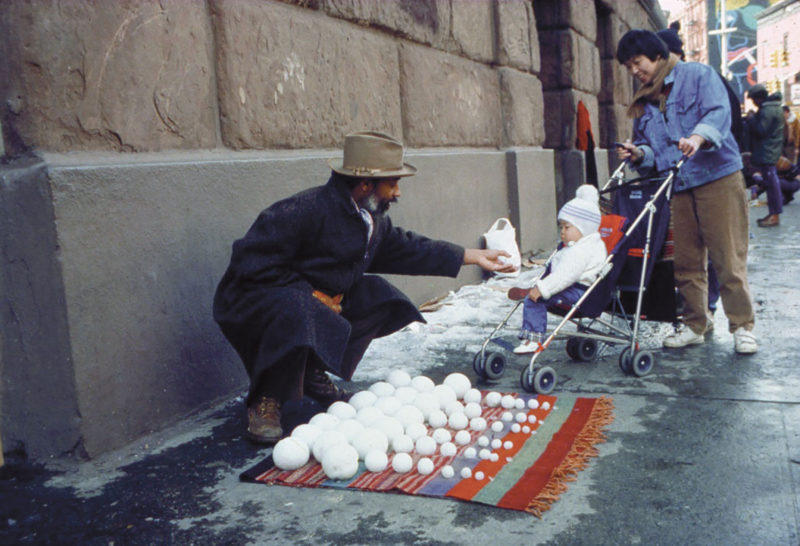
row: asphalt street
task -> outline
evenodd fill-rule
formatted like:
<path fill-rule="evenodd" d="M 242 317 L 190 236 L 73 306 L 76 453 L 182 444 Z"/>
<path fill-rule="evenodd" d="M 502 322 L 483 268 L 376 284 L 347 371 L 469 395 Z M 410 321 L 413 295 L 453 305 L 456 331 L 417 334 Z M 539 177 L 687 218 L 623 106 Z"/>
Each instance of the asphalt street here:
<path fill-rule="evenodd" d="M 800 374 L 798 370 L 797 325 L 800 321 L 800 206 L 788 204 L 777 228 L 756 228 L 755 219 L 766 214 L 765 207 L 751 208 L 750 284 L 756 309 L 759 352 L 751 356 L 736 356 L 723 310 L 716 311 L 714 331 L 702 346 L 667 351 L 658 347 L 670 325 L 646 322 L 643 338 L 653 345 L 657 359 L 653 373 L 641 379 L 623 374 L 617 364 L 620 347 L 612 347 L 593 363 L 572 363 L 563 350 L 553 350 L 549 362 L 559 373 L 555 395 L 612 396 L 616 415 L 597 456 L 541 518 L 473 503 L 381 493 L 269 486 L 241 482 L 238 475 L 270 453 L 245 441 L 242 399 L 230 400 L 121 450 L 88 462 L 61 459 L 36 464 L 15 453 L 6 453 L 6 466 L 0 469 L 0 543 L 5 544 L 494 544 L 656 544 L 797 545 L 800 541 Z M 461 371 L 474 378 L 471 354 L 462 347 L 447 347 L 443 356 L 451 365 L 432 368 L 427 374 L 438 382 L 450 371 Z M 519 372 L 528 359 L 509 354 L 507 372 L 489 388 L 504 391 L 519 391 Z M 356 383 L 353 390 L 367 387 Z"/>

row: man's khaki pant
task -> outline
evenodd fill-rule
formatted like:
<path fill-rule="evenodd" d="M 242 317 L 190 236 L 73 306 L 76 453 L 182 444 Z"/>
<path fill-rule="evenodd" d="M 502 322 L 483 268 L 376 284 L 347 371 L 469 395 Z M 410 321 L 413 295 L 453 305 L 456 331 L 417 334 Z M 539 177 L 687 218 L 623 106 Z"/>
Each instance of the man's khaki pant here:
<path fill-rule="evenodd" d="M 708 309 L 707 260 L 710 259 L 717 273 L 720 286 L 720 294 L 725 313 L 729 321 L 729 329 L 732 333 L 741 326 L 751 331 L 754 325 L 754 313 L 747 278 L 747 255 L 749 239 L 749 210 L 742 173 L 737 172 L 691 190 L 674 194 L 671 203 L 673 226 L 675 283 L 684 301 L 683 322 L 697 334 L 704 333 L 713 319 Z"/>

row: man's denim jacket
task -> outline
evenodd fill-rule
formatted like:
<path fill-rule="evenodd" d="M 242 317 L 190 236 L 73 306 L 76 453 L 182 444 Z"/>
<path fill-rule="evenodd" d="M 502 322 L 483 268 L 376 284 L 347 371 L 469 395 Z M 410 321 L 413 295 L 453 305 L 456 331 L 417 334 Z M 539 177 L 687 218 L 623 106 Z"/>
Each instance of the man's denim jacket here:
<path fill-rule="evenodd" d="M 679 62 L 665 79 L 664 85 L 673 84 L 667 100 L 665 113 L 661 113 L 657 104 L 645 103 L 645 113 L 634 121 L 634 143 L 642 149 L 644 157 L 641 163 L 634 166 L 643 174 L 654 169 L 659 172 L 667 170 L 676 164 L 682 155 L 677 145 L 680 138 L 696 134 L 705 138 L 706 144 L 691 158 L 684 163 L 674 182 L 673 191 L 681 192 L 716 180 L 742 169 L 742 162 L 739 148 L 731 132 L 731 113 L 727 92 L 718 74 L 709 66 L 693 62 Z"/>

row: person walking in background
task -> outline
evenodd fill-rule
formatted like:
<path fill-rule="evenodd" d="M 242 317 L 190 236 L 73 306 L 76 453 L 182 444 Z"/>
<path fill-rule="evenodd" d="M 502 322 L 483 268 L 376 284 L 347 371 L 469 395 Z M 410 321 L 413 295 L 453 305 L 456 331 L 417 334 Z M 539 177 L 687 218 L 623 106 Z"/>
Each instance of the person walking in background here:
<path fill-rule="evenodd" d="M 783 156 L 796 165 L 800 167 L 800 120 L 788 106 L 783 105 L 784 117 L 784 139 Z"/>
<path fill-rule="evenodd" d="M 766 88 L 760 83 L 748 89 L 748 95 L 757 108 L 756 112 L 749 112 L 746 118 L 746 124 L 750 139 L 751 162 L 754 168 L 762 173 L 767 190 L 768 214 L 757 221 L 759 227 L 774 227 L 780 225 L 779 216 L 782 212 L 783 206 L 782 195 L 776 169 L 776 165 L 781 155 L 784 137 L 784 121 L 780 103 L 780 95 L 776 93 L 769 96 Z"/>

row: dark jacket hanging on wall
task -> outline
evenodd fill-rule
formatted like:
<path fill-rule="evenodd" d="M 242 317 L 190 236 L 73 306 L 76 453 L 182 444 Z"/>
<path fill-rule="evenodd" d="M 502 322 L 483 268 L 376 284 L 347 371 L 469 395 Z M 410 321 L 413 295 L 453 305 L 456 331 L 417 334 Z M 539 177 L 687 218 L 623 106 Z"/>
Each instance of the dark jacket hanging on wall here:
<path fill-rule="evenodd" d="M 341 366 L 350 333 L 349 317 L 361 317 L 379 306 L 392 305 L 396 310 L 378 337 L 390 334 L 413 321 L 424 321 L 416 307 L 405 295 L 383 278 L 369 273 L 456 276 L 463 262 L 464 248 L 454 244 L 430 239 L 394 226 L 386 214 L 374 214 L 374 231 L 367 245 L 367 226 L 356 208 L 345 182 L 332 177 L 326 185 L 310 189 L 278 202 L 261 212 L 245 236 L 234 243 L 230 264 L 218 286 L 213 303 L 213 313 L 224 334 L 240 355 L 252 381 L 261 373 L 298 348 L 309 347 L 328 370 L 349 380 L 357 364 Z M 316 289 L 329 295 L 344 294 L 341 314 L 336 314 L 311 294 Z"/>

